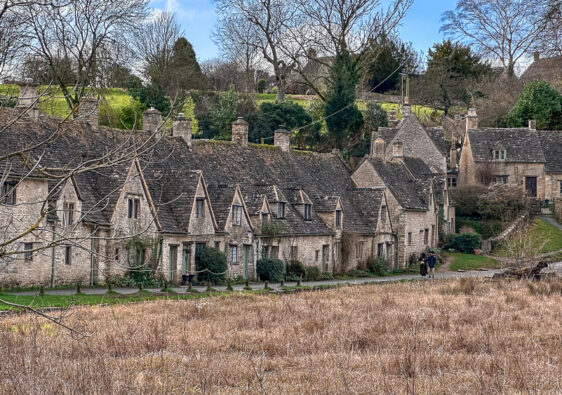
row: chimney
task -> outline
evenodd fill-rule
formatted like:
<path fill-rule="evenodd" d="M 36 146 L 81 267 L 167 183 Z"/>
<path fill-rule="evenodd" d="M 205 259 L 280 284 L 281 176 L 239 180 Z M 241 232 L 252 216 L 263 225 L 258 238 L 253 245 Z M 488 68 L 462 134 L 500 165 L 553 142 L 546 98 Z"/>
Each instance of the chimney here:
<path fill-rule="evenodd" d="M 238 119 L 232 123 L 232 142 L 239 144 L 243 146 L 248 146 L 248 124 L 242 117 L 238 117 Z"/>
<path fill-rule="evenodd" d="M 478 118 L 477 113 L 475 108 L 470 108 L 467 115 L 466 120 L 466 131 L 474 129 L 478 129 Z"/>
<path fill-rule="evenodd" d="M 403 143 L 400 141 L 395 141 L 393 145 L 393 155 L 392 160 L 395 161 L 402 161 L 403 159 Z"/>
<path fill-rule="evenodd" d="M 529 130 L 534 131 L 536 131 L 536 120 L 532 119 L 534 120 L 529 120 L 528 123 Z"/>
<path fill-rule="evenodd" d="M 161 128 L 162 117 L 161 112 L 156 109 L 152 107 L 143 113 L 143 131 L 153 133 L 157 131 L 160 126 Z M 160 137 L 163 134 L 159 132 Z"/>
<path fill-rule="evenodd" d="M 291 132 L 287 131 L 284 126 L 280 126 L 279 129 L 275 130 L 274 133 L 274 143 L 275 147 L 278 147 L 281 151 L 286 152 L 290 151 L 290 140 Z"/>
<path fill-rule="evenodd" d="M 536 51 L 535 51 L 533 55 L 534 55 L 534 62 L 538 62 L 536 61 L 540 60 L 540 52 Z"/>
<path fill-rule="evenodd" d="M 385 160 L 386 143 L 385 142 L 382 138 L 376 136 L 376 132 L 372 132 L 371 143 L 371 157 L 376 159 Z"/>
<path fill-rule="evenodd" d="M 396 110 L 395 109 L 391 109 L 389 112 L 388 121 L 388 127 L 390 128 L 394 128 L 396 127 L 398 123 Z"/>
<path fill-rule="evenodd" d="M 183 113 L 179 113 L 177 117 L 173 121 L 172 136 L 177 137 L 181 137 L 187 144 L 190 149 L 192 145 L 192 121 L 190 118 L 186 118 Z"/>
<path fill-rule="evenodd" d="M 407 95 L 404 99 L 404 103 L 402 107 L 402 113 L 403 117 L 407 117 L 411 115 L 411 109 L 408 96 Z"/>
<path fill-rule="evenodd" d="M 99 125 L 98 116 L 98 100 L 90 97 L 86 97 L 81 99 L 78 109 L 78 117 L 89 123 L 93 128 L 97 129 Z"/>
<path fill-rule="evenodd" d="M 16 109 L 22 112 L 26 112 L 29 117 L 34 119 L 38 119 L 39 115 L 39 110 L 36 103 L 35 103 L 38 98 L 38 90 L 39 84 L 27 82 L 21 82 L 16 84 L 20 87 L 20 93 Z"/>
<path fill-rule="evenodd" d="M 449 156 L 450 154 L 449 161 L 449 168 L 451 169 L 455 169 L 457 164 L 457 150 L 453 144 L 450 149 L 450 151 Z"/>

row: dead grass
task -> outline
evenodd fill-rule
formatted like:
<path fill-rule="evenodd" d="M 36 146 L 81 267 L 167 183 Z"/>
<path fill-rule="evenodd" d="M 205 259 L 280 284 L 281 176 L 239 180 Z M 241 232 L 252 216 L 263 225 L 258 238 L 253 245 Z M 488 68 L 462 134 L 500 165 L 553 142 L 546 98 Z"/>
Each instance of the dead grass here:
<path fill-rule="evenodd" d="M 414 393 L 429 394 L 472 393 L 560 393 L 562 389 L 562 298 L 559 292 L 536 292 L 528 282 L 485 283 L 479 280 L 461 282 L 452 280 L 344 287 L 331 290 L 284 295 L 244 295 L 220 296 L 204 300 L 156 301 L 132 305 L 77 308 L 67 322 L 97 329 L 94 336 L 82 342 L 74 341 L 62 330 L 32 315 L 10 316 L 0 319 L 0 393 L 223 393 Z M 442 289 L 459 289 L 449 293 Z"/>

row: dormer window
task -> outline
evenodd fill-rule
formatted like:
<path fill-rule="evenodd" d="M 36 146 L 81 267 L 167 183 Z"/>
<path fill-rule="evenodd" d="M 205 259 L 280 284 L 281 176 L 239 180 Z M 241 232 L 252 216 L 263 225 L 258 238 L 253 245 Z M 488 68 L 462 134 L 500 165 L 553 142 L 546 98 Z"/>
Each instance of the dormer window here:
<path fill-rule="evenodd" d="M 140 214 L 140 199 L 136 198 L 129 198 L 128 201 L 128 218 L 131 219 L 138 219 Z"/>
<path fill-rule="evenodd" d="M 261 218 L 262 224 L 264 224 L 268 222 L 269 220 L 269 214 L 266 212 L 262 212 L 261 214 Z"/>
<path fill-rule="evenodd" d="M 64 216 L 66 220 L 66 225 L 70 225 L 74 224 L 74 211 L 75 207 L 74 203 L 65 203 L 64 206 L 64 212 L 65 212 Z"/>
<path fill-rule="evenodd" d="M 386 206 L 382 206 L 381 209 L 380 218 L 383 223 L 386 219 Z"/>
<path fill-rule="evenodd" d="M 493 151 L 493 156 L 494 160 L 500 161 L 504 161 L 506 158 L 506 150 L 504 149 L 497 149 Z"/>
<path fill-rule="evenodd" d="M 232 208 L 232 221 L 233 225 L 238 226 L 242 225 L 241 224 L 242 212 L 242 206 L 238 205 L 233 205 Z"/>
<path fill-rule="evenodd" d="M 335 223 L 337 229 L 341 228 L 342 224 L 342 210 L 336 210 L 335 215 Z"/>
<path fill-rule="evenodd" d="M 196 201 L 195 218 L 201 218 L 203 217 L 204 209 L 204 198 L 197 198 Z"/>
<path fill-rule="evenodd" d="M 283 202 L 279 202 L 278 205 L 278 210 L 277 217 L 281 219 L 285 218 L 285 203 Z"/>
<path fill-rule="evenodd" d="M 2 186 L 0 194 L 0 203 L 2 203 L 6 205 L 15 205 L 16 203 L 16 190 L 17 182 L 16 182 L 7 181 L 2 184 Z"/>
<path fill-rule="evenodd" d="M 307 220 L 311 220 L 311 204 L 305 204 L 304 207 L 304 219 Z"/>

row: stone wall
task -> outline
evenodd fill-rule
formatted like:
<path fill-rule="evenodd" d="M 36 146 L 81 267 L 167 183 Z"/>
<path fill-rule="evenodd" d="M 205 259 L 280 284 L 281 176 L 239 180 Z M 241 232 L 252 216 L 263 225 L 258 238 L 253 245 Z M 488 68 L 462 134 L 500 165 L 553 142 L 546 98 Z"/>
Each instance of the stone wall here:
<path fill-rule="evenodd" d="M 558 221 L 562 223 L 562 198 L 556 198 L 554 201 L 554 213 L 555 217 Z"/>

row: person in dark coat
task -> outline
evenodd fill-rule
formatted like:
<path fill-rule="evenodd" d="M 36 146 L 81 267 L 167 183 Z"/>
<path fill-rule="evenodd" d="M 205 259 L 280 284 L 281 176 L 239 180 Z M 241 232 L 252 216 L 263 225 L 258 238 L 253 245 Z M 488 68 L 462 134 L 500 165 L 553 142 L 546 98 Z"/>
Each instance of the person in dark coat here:
<path fill-rule="evenodd" d="M 431 253 L 428 258 L 427 260 L 429 268 L 429 276 L 430 278 L 434 278 L 435 274 L 435 270 L 436 262 L 437 262 L 435 254 Z"/>
<path fill-rule="evenodd" d="M 420 273 L 422 277 L 425 277 L 427 274 L 427 270 L 426 257 L 425 253 L 421 253 L 419 262 L 420 268 Z"/>

